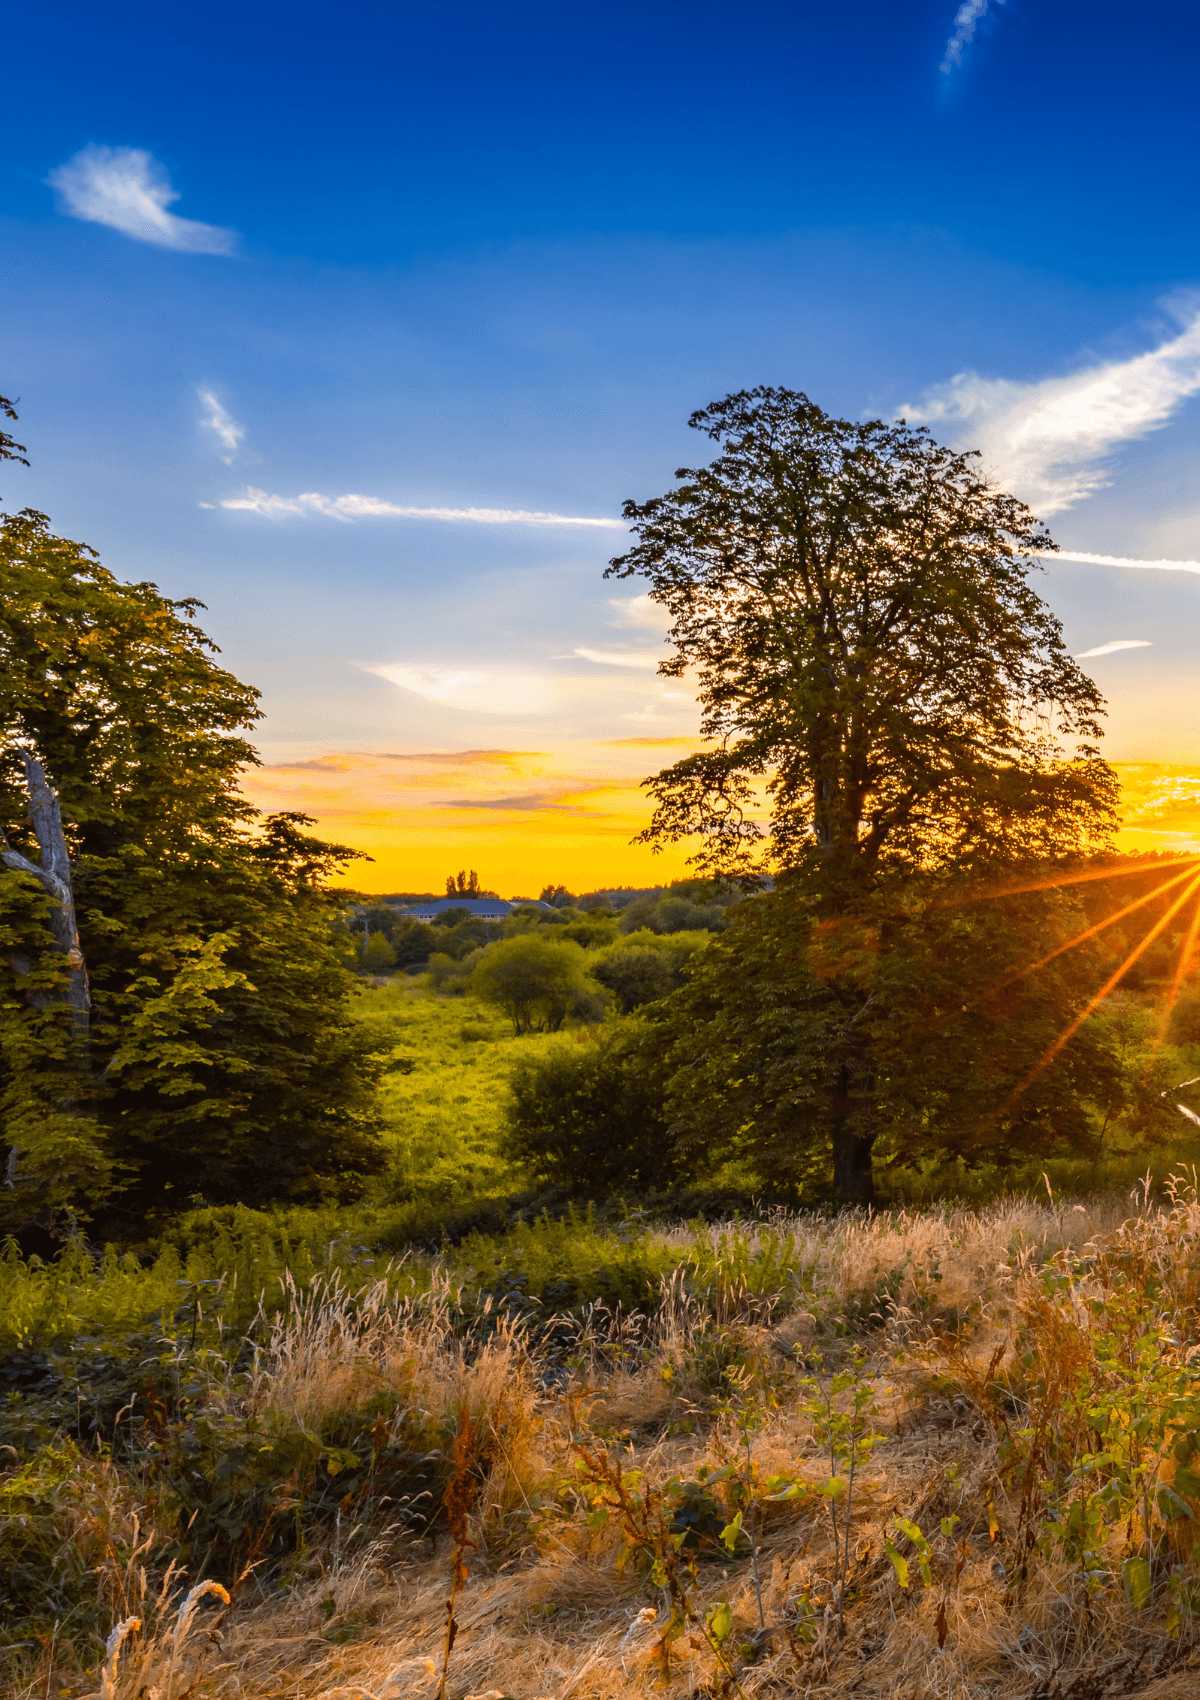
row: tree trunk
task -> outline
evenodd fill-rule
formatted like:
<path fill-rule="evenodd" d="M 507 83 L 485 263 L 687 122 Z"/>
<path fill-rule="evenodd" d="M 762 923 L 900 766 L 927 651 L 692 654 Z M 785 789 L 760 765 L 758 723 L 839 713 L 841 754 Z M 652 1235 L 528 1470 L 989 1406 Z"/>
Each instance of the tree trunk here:
<path fill-rule="evenodd" d="M 33 1007 L 45 1007 L 60 999 L 69 1006 L 75 1049 L 74 1063 L 67 1071 L 63 1104 L 69 1113 L 77 1113 L 81 1077 L 90 1074 L 89 1042 L 90 996 L 85 960 L 79 943 L 69 856 L 63 831 L 59 802 L 36 755 L 24 747 L 17 749 L 24 769 L 31 818 L 41 857 L 37 866 L 9 846 L 0 832 L 0 859 L 9 869 L 34 876 L 54 902 L 48 922 L 54 942 L 66 959 L 66 984 L 56 998 L 39 990 L 28 994 Z M 4 1185 L 13 1190 L 19 1181 L 19 1148 L 15 1143 L 9 1148 Z M 23 976 L 31 972 L 32 962 L 16 955 L 10 961 L 15 971 Z"/>
<path fill-rule="evenodd" d="M 40 865 L 35 865 L 9 847 L 0 834 L 0 859 L 11 869 L 33 875 L 55 902 L 49 920 L 52 937 L 66 959 L 67 979 L 63 996 L 71 1011 L 72 1027 L 79 1050 L 85 1059 L 89 1040 L 90 994 L 85 961 L 79 943 L 70 864 L 58 800 L 38 759 L 26 747 L 18 750 L 24 769 L 32 822 L 40 853 Z"/>
<path fill-rule="evenodd" d="M 835 1185 L 842 1201 L 852 1205 L 871 1205 L 874 1201 L 872 1151 L 875 1140 L 875 1134 L 859 1135 L 850 1130 L 849 1068 L 844 1063 L 839 1070 L 833 1105 L 833 1160 Z"/>

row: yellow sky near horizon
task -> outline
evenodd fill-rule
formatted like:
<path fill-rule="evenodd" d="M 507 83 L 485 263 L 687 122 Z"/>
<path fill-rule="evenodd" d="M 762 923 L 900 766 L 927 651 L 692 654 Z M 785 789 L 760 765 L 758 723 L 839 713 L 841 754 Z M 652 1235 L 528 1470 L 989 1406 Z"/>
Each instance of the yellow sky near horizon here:
<path fill-rule="evenodd" d="M 505 895 L 535 896 L 547 884 L 560 883 L 577 892 L 607 886 L 661 884 L 688 875 L 686 844 L 658 853 L 630 842 L 649 821 L 651 804 L 640 781 L 698 744 L 688 737 L 636 737 L 573 745 L 556 751 L 507 749 L 365 754 L 329 753 L 312 759 L 268 764 L 245 774 L 247 797 L 263 811 L 300 810 L 314 817 L 318 834 L 366 852 L 373 861 L 352 863 L 341 883 L 365 892 L 441 891 L 448 873 L 474 866 L 484 886 Z M 1122 784 L 1123 825 L 1118 846 L 1127 851 L 1200 849 L 1200 764 L 1114 762 Z"/>
<path fill-rule="evenodd" d="M 1161 762 L 1113 762 L 1122 786 L 1121 810 L 1123 823 L 1118 840 L 1119 848 L 1126 851 L 1160 850 L 1176 852 L 1200 850 L 1200 764 L 1180 764 Z"/>
<path fill-rule="evenodd" d="M 367 892 L 441 891 L 448 874 L 473 866 L 484 886 L 505 895 L 536 896 L 545 885 L 561 883 L 578 892 L 603 886 L 662 884 L 687 875 L 686 847 L 657 854 L 630 841 L 649 821 L 651 808 L 639 781 L 695 746 L 695 739 L 636 737 L 578 745 L 559 751 L 502 749 L 390 754 L 328 754 L 319 758 L 266 765 L 244 775 L 246 796 L 263 811 L 298 809 L 315 817 L 318 834 L 366 852 L 374 861 L 351 863 L 341 883 Z"/>

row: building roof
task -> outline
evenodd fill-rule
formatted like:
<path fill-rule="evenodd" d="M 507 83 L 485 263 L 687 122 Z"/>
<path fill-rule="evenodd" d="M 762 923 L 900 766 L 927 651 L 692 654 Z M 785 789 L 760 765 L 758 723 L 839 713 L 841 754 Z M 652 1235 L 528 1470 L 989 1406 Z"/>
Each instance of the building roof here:
<path fill-rule="evenodd" d="M 539 901 L 531 900 L 512 902 L 496 898 L 473 898 L 465 896 L 448 895 L 431 903 L 418 905 L 406 910 L 409 916 L 416 919 L 431 921 L 448 909 L 465 909 L 473 918 L 486 919 L 502 919 L 521 907 L 532 907 L 546 909 L 552 907 Z"/>

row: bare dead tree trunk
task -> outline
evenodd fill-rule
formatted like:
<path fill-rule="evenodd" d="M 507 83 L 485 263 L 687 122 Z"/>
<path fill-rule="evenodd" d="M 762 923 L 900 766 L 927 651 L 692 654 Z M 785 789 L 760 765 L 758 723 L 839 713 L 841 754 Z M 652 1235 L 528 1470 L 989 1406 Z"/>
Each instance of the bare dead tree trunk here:
<path fill-rule="evenodd" d="M 0 858 L 8 868 L 34 876 L 55 902 L 48 922 L 57 947 L 65 955 L 68 972 L 64 998 L 71 1010 L 73 1032 L 80 1051 L 85 1057 L 88 1045 L 91 1003 L 85 960 L 79 944 L 70 864 L 58 799 L 38 758 L 28 749 L 20 746 L 17 751 L 23 764 L 33 827 L 39 845 L 40 865 L 35 865 L 9 846 L 0 833 Z M 18 960 L 13 961 L 18 970 L 28 972 L 28 967 Z"/>
<path fill-rule="evenodd" d="M 76 1074 L 90 1072 L 89 1041 L 91 1000 L 85 961 L 79 942 L 70 863 L 57 797 L 38 758 L 26 747 L 16 749 L 23 764 L 32 822 L 41 858 L 38 866 L 10 847 L 0 832 L 0 859 L 10 869 L 33 876 L 54 901 L 48 921 L 54 942 L 66 958 L 67 978 L 61 997 L 69 1007 L 76 1052 Z M 9 1153 L 5 1184 L 11 1189 L 18 1180 L 19 1152 L 14 1144 Z M 29 973 L 32 966 L 28 959 L 14 956 L 11 964 L 20 975 Z M 29 999 L 34 1005 L 44 1007 L 52 1000 L 43 992 L 33 992 Z M 68 1105 L 77 1095 L 69 1084 L 66 1099 Z"/>

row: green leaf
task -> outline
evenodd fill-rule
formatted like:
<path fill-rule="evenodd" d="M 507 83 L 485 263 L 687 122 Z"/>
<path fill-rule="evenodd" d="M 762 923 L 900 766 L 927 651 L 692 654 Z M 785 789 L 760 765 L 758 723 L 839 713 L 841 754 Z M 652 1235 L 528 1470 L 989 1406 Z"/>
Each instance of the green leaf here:
<path fill-rule="evenodd" d="M 789 1502 L 805 1497 L 808 1492 L 808 1484 L 799 1478 L 791 1478 L 784 1476 L 776 1476 L 768 1479 L 765 1485 L 768 1491 L 766 1497 L 771 1502 Z"/>
<path fill-rule="evenodd" d="M 919 1527 L 909 1519 L 897 1516 L 895 1520 L 895 1526 L 917 1549 L 921 1554 L 928 1556 L 930 1552 L 929 1542 Z"/>
<path fill-rule="evenodd" d="M 740 1510 L 733 1520 L 722 1529 L 720 1537 L 721 1542 L 731 1554 L 735 1554 L 741 1532 L 742 1514 Z"/>
<path fill-rule="evenodd" d="M 1191 1499 L 1200 1500 L 1200 1474 L 1188 1467 L 1177 1466 L 1174 1481 L 1174 1488 L 1177 1493 Z"/>
<path fill-rule="evenodd" d="M 900 1586 L 906 1590 L 909 1586 L 909 1568 L 907 1560 L 899 1553 L 890 1538 L 885 1537 L 884 1544 L 885 1553 L 892 1565 Z"/>
<path fill-rule="evenodd" d="M 730 1634 L 732 1626 L 732 1610 L 728 1602 L 719 1602 L 710 1609 L 706 1617 L 706 1627 L 711 1638 L 717 1646 L 721 1646 Z"/>
<path fill-rule="evenodd" d="M 1165 1484 L 1159 1484 L 1155 1497 L 1159 1511 L 1167 1520 L 1183 1517 L 1195 1518 L 1195 1513 L 1190 1504 L 1169 1486 Z"/>
<path fill-rule="evenodd" d="M 587 1527 L 591 1533 L 596 1534 L 603 1530 L 607 1525 L 610 1519 L 610 1513 L 607 1507 L 600 1506 L 589 1513 L 586 1519 Z"/>
<path fill-rule="evenodd" d="M 1131 1557 L 1125 1560 L 1122 1571 L 1122 1575 L 1126 1596 L 1131 1606 L 1139 1610 L 1144 1609 L 1150 1602 L 1152 1591 L 1152 1576 L 1150 1564 L 1145 1558 Z"/>

